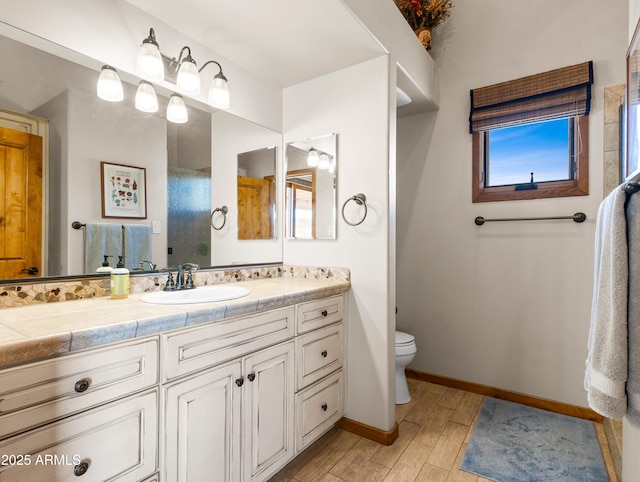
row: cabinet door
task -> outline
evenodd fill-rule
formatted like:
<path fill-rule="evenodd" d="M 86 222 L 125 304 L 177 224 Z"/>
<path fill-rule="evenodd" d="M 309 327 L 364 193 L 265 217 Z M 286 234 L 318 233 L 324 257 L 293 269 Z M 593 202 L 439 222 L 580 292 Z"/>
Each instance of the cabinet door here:
<path fill-rule="evenodd" d="M 166 474 L 165 482 L 195 482 L 240 481 L 240 434 L 241 396 L 242 388 L 235 382 L 241 379 L 241 362 L 238 362 L 214 368 L 198 375 L 175 383 L 166 389 L 165 438 L 164 446 Z"/>
<path fill-rule="evenodd" d="M 245 358 L 243 372 L 246 378 L 244 389 L 243 449 L 243 480 L 264 480 L 274 473 L 291 459 L 294 453 L 294 418 L 293 413 L 294 391 L 294 374 L 293 370 L 294 350 L 294 343 L 291 341 L 256 353 Z"/>

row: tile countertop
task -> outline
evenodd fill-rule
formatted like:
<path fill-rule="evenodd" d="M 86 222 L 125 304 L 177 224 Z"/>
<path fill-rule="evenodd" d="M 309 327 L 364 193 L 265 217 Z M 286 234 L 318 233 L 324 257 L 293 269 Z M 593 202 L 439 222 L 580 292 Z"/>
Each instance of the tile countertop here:
<path fill-rule="evenodd" d="M 157 333 L 168 330 L 289 305 L 343 293 L 350 289 L 350 281 L 331 279 L 274 278 L 239 282 L 232 285 L 245 287 L 252 292 L 243 298 L 218 302 L 168 305 L 150 304 L 141 301 L 142 294 L 131 295 L 125 299 L 114 300 L 109 297 L 101 297 L 67 302 L 30 305 L 0 311 L 0 367 L 24 363 L 87 348 Z"/>

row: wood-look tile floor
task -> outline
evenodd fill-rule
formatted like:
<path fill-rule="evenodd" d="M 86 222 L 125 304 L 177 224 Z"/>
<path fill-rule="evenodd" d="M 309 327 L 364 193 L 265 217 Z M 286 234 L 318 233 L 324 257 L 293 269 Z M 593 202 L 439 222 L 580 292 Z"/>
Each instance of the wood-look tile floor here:
<path fill-rule="evenodd" d="M 270 482 L 290 481 L 295 482 L 320 481 L 324 482 L 355 481 L 432 481 L 491 482 L 484 478 L 459 470 L 483 397 L 477 394 L 413 379 L 408 379 L 412 400 L 408 404 L 396 405 L 396 420 L 399 425 L 399 438 L 390 446 L 384 446 L 349 432 L 334 427 L 273 477 Z M 596 428 L 611 481 L 617 481 L 602 424 L 597 423 Z"/>

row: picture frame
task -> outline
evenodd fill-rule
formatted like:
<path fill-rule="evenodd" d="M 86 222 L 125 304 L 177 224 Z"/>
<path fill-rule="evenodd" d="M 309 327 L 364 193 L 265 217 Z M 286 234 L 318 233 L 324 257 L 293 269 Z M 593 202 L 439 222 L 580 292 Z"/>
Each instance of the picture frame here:
<path fill-rule="evenodd" d="M 146 219 L 147 215 L 146 198 L 146 168 L 106 162 L 100 162 L 101 186 L 102 212 L 102 218 L 123 218 Z"/>
<path fill-rule="evenodd" d="M 621 170 L 621 176 L 623 181 L 636 181 L 640 180 L 640 21 L 636 28 L 628 49 L 626 59 L 627 74 L 626 97 L 626 112 L 623 138 L 624 152 L 624 156 L 620 158 L 622 163 Z"/>

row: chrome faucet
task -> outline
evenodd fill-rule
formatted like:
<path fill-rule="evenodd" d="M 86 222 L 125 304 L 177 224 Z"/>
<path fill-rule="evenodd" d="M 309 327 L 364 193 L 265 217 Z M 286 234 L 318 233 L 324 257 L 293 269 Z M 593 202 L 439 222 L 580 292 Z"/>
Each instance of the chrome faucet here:
<path fill-rule="evenodd" d="M 162 270 L 164 271 L 168 271 L 168 277 L 163 291 L 171 291 L 196 288 L 195 284 L 193 280 L 192 273 L 198 269 L 199 265 L 194 263 L 185 263 L 178 266 L 178 270 L 176 275 L 176 279 L 174 282 L 173 274 L 170 267 Z M 186 278 L 185 277 L 185 272 L 187 273 Z"/>
<path fill-rule="evenodd" d="M 147 260 L 145 260 L 139 262 L 139 265 L 142 270 L 150 271 L 154 271 L 156 269 L 156 265 Z"/>
<path fill-rule="evenodd" d="M 192 289 L 196 287 L 192 277 L 192 273 L 198 269 L 198 265 L 194 263 L 186 263 L 179 265 L 178 270 L 176 277 L 176 289 Z M 187 275 L 185 280 L 185 271 Z"/>

